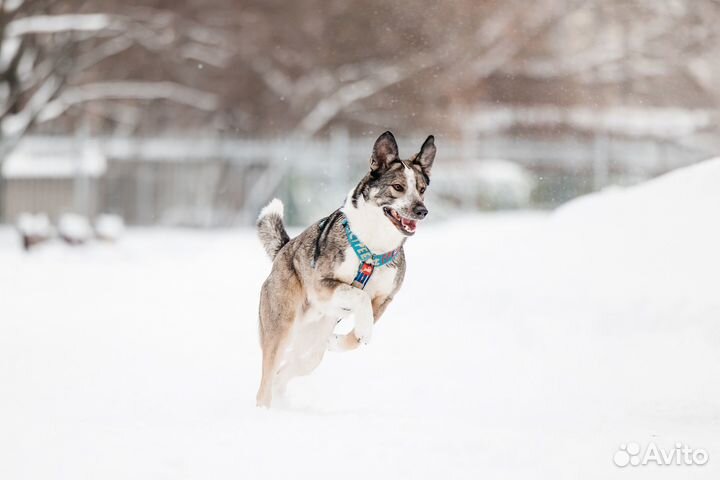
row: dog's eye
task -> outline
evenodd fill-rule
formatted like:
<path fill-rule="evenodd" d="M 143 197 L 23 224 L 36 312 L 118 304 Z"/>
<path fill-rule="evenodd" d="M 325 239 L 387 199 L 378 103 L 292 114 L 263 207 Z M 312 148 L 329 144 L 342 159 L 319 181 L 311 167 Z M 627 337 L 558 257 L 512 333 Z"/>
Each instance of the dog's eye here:
<path fill-rule="evenodd" d="M 425 188 L 420 188 L 419 191 L 420 195 L 423 195 L 425 191 Z"/>
<path fill-rule="evenodd" d="M 404 187 L 402 185 L 398 184 L 393 184 L 392 186 L 394 190 L 395 190 L 398 192 L 402 192 L 404 191 Z"/>

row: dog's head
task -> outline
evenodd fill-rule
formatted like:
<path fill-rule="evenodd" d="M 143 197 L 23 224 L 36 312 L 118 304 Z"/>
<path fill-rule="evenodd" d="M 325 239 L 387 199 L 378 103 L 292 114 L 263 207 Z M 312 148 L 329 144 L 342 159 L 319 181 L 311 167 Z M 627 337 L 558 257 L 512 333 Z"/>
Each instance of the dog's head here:
<path fill-rule="evenodd" d="M 357 206 L 357 196 L 362 195 L 367 206 L 381 209 L 385 217 L 404 235 L 409 236 L 415 233 L 418 222 L 427 217 L 428 211 L 424 203 L 424 194 L 430 182 L 430 175 L 436 151 L 433 135 L 427 138 L 417 154 L 406 160 L 400 159 L 396 141 L 392 133 L 388 131 L 382 134 L 375 142 L 370 162 L 370 170 L 354 193 L 353 203 Z"/>

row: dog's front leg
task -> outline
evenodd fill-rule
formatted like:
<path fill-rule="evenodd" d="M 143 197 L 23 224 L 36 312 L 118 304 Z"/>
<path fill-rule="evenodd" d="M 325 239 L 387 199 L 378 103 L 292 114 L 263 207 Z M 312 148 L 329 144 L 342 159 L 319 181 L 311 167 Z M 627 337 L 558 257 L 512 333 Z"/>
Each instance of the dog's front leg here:
<path fill-rule="evenodd" d="M 331 293 L 323 306 L 326 313 L 336 318 L 342 318 L 352 314 L 355 320 L 355 328 L 349 335 L 340 335 L 332 334 L 329 339 L 328 349 L 333 350 L 348 350 L 356 348 L 361 343 L 366 345 L 371 341 L 374 320 L 371 300 L 367 293 L 362 290 L 335 280 L 323 280 L 325 288 L 331 289 Z"/>

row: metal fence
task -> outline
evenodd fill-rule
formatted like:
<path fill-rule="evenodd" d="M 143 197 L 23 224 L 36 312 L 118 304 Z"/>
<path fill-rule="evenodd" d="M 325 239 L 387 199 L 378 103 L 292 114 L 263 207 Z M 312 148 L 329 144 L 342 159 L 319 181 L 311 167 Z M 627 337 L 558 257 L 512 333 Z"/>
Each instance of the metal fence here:
<path fill-rule="evenodd" d="M 256 140 L 213 138 L 116 138 L 28 137 L 18 148 L 32 147 L 50 152 L 96 149 L 106 158 L 106 169 L 89 188 L 79 189 L 83 179 L 38 178 L 30 179 L 3 178 L 0 184 L 2 219 L 11 222 L 20 211 L 44 211 L 55 215 L 67 210 L 92 215 L 103 212 L 121 214 L 129 224 L 152 225 L 221 226 L 251 223 L 264 203 L 274 196 L 280 196 L 285 202 L 290 223 L 305 223 L 337 207 L 351 187 L 366 170 L 374 137 L 351 138 L 341 131 L 326 140 Z M 475 135 L 458 140 L 438 139 L 438 163 L 432 174 L 437 177 L 444 175 L 443 165 L 461 167 L 487 158 L 504 159 L 519 164 L 540 179 L 530 206 L 554 205 L 582 193 L 601 188 L 609 183 L 631 183 L 708 157 L 713 153 L 706 149 L 684 146 L 680 143 L 653 139 L 627 139 L 598 136 L 580 138 L 571 136 L 542 139 L 514 136 L 506 133 L 489 136 Z M 399 138 L 401 156 L 409 156 L 422 144 L 423 138 Z M 473 186 L 450 193 L 456 195 L 472 195 Z M 457 202 L 472 209 L 472 202 Z"/>

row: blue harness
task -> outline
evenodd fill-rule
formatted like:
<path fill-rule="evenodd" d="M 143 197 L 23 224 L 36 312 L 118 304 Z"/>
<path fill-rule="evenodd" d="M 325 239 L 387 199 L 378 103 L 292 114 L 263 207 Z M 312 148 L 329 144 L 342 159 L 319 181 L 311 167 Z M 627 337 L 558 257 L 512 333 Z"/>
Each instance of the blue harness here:
<path fill-rule="evenodd" d="M 375 268 L 385 265 L 394 261 L 400 251 L 400 247 L 384 254 L 373 254 L 367 246 L 351 231 L 348 220 L 344 218 L 343 223 L 348 241 L 361 262 L 356 276 L 351 285 L 360 289 L 364 289 L 368 282 Z"/>

